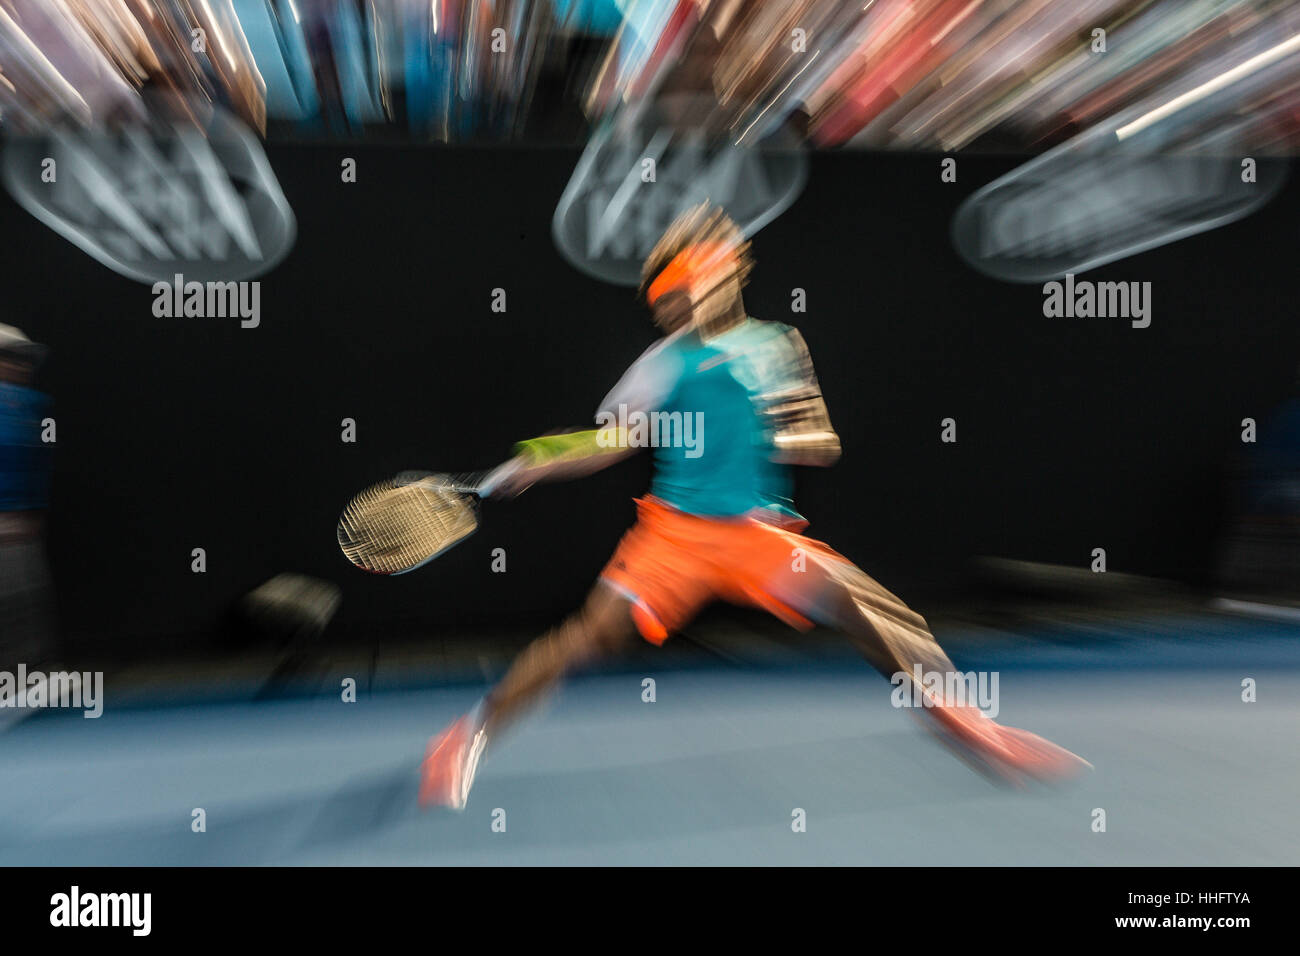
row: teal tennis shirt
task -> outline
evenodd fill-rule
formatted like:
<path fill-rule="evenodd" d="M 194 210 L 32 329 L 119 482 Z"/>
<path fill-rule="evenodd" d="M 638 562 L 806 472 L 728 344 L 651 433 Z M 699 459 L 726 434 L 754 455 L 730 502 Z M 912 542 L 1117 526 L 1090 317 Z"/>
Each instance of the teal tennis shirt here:
<path fill-rule="evenodd" d="M 681 511 L 702 516 L 732 517 L 763 508 L 794 516 L 790 469 L 772 461 L 774 430 L 765 412 L 780 394 L 807 384 L 812 372 L 797 332 L 791 326 L 749 318 L 707 342 L 691 331 L 681 331 L 658 341 L 636 360 L 605 399 L 595 419 L 600 427 L 625 427 L 629 446 L 651 448 L 655 464 L 651 493 Z"/>

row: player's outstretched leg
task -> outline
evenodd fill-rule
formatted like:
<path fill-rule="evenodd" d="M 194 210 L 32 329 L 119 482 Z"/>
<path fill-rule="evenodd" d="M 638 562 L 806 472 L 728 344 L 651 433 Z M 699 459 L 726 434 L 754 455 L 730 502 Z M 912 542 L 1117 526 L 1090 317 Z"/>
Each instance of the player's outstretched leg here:
<path fill-rule="evenodd" d="M 836 554 L 815 554 L 802 571 L 783 572 L 771 588 L 771 593 L 810 619 L 843 631 L 872 665 L 890 680 L 900 680 L 909 700 L 918 695 L 924 701 L 921 713 L 929 728 L 964 760 L 995 778 L 1018 786 L 1027 778 L 1052 782 L 1071 777 L 1091 766 L 1080 757 L 1030 732 L 998 724 L 966 699 L 946 699 L 945 688 L 956 685 L 945 678 L 958 672 L 931 632 L 923 618 L 859 568 Z M 938 690 L 924 685 L 913 690 L 918 667 L 922 675 L 942 675 Z"/>
<path fill-rule="evenodd" d="M 440 805 L 462 810 L 486 744 L 562 679 L 567 672 L 598 657 L 614 653 L 626 645 L 635 633 L 627 600 L 607 585 L 597 584 L 581 610 L 532 643 L 515 660 L 504 677 L 472 712 L 463 716 L 430 741 L 422 769 L 419 799 L 422 806 Z"/>

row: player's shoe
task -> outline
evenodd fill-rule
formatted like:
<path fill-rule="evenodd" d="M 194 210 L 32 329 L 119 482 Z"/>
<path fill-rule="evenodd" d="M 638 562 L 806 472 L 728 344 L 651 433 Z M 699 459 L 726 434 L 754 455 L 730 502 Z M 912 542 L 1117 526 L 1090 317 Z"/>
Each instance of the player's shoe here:
<path fill-rule="evenodd" d="M 476 709 L 461 717 L 440 734 L 430 740 L 422 767 L 419 802 L 422 807 L 444 806 L 461 811 L 465 806 L 486 741 L 486 733 L 480 710 Z"/>
<path fill-rule="evenodd" d="M 1068 750 L 1040 736 L 1019 728 L 999 725 L 999 730 L 1005 747 L 1012 751 L 1012 764 L 1023 773 L 1039 781 L 1050 783 L 1065 781 L 1094 768 L 1090 762 Z"/>
<path fill-rule="evenodd" d="M 1048 783 L 1063 782 L 1091 768 L 1091 764 L 1069 751 L 1037 735 L 1018 728 L 1004 726 L 985 716 L 975 706 L 940 706 L 925 708 L 925 713 L 932 718 L 942 740 L 976 769 L 999 781 L 1022 787 L 1030 780 Z"/>

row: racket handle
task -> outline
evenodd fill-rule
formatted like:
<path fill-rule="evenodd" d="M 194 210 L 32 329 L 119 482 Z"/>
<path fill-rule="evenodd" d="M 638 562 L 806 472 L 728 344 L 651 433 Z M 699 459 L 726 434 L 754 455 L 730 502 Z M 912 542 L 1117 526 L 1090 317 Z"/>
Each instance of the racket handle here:
<path fill-rule="evenodd" d="M 478 497 L 488 497 L 502 481 L 512 476 L 524 467 L 519 458 L 512 458 L 489 472 L 482 478 L 472 490 Z"/>

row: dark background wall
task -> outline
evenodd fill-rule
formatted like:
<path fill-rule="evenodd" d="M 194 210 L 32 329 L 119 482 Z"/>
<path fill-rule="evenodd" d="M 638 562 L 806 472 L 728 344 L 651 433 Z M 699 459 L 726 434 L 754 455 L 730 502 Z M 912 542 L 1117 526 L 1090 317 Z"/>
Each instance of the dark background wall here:
<path fill-rule="evenodd" d="M 268 155 L 298 219 L 299 239 L 288 260 L 262 280 L 262 327 L 246 331 L 233 319 L 154 318 L 150 288 L 112 274 L 3 198 L 3 315 L 54 349 L 42 383 L 56 398 L 58 433 L 51 544 L 64 632 L 79 647 L 124 643 L 171 650 L 206 646 L 229 603 L 273 574 L 289 569 L 338 581 L 345 596 L 334 634 L 344 639 L 426 631 L 454 635 L 481 626 L 554 618 L 580 599 L 633 515 L 629 498 L 644 489 L 649 469 L 642 459 L 574 485 L 545 487 L 486 510 L 479 534 L 423 572 L 397 579 L 372 579 L 347 566 L 333 540 L 339 508 L 360 487 L 400 469 L 468 470 L 495 464 L 517 438 L 588 421 L 596 402 L 654 334 L 630 292 L 578 275 L 555 251 L 548 224 L 577 152 L 277 146 Z M 1261 417 L 1293 388 L 1300 341 L 1293 310 L 1296 187 L 1247 220 L 1102 269 L 1100 278 L 1153 282 L 1153 325 L 1137 331 L 1123 321 L 1043 318 L 1041 289 L 982 278 L 956 258 L 947 235 L 952 212 L 969 192 L 1018 164 L 1013 158 L 962 158 L 958 185 L 940 183 L 936 157 L 842 153 L 815 156 L 805 195 L 755 240 L 757 267 L 747 298 L 753 315 L 795 321 L 805 332 L 846 453 L 834 470 L 800 475 L 800 504 L 815 533 L 921 604 L 961 591 L 973 555 L 989 554 L 1086 566 L 1092 547 L 1106 547 L 1111 568 L 1205 582 L 1221 518 L 1221 480 L 1243 416 Z M 339 158 L 358 158 L 359 182 L 339 183 Z M 790 317 L 790 289 L 807 290 L 808 314 Z M 941 444 L 939 421 L 957 418 L 959 443 Z M 191 548 L 207 548 L 208 573 L 190 573 Z M 507 549 L 508 573 L 490 573 L 492 548 Z M 357 419 L 359 442 L 340 442 L 342 418 Z M 490 311 L 492 288 L 507 289 L 508 312 Z"/>

